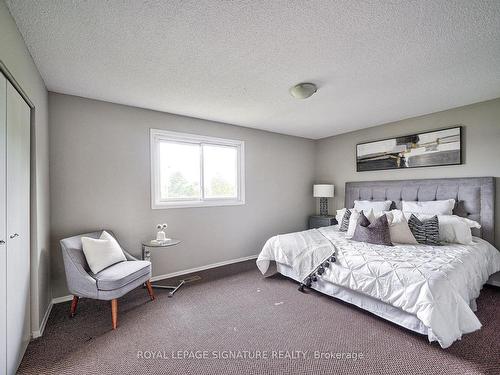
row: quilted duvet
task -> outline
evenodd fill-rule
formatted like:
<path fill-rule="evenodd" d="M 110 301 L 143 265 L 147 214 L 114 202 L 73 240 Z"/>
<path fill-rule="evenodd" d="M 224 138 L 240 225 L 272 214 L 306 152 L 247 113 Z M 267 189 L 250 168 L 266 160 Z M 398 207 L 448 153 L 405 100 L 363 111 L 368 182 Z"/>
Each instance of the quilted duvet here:
<path fill-rule="evenodd" d="M 273 237 L 267 241 L 257 260 L 257 265 L 263 274 L 267 271 L 270 261 L 275 261 L 291 266 L 298 275 L 305 276 L 330 254 L 336 251 L 337 261 L 321 277 L 327 281 L 360 292 L 394 306 L 417 317 L 427 327 L 429 341 L 438 341 L 442 348 L 447 348 L 464 334 L 472 332 L 481 328 L 481 324 L 473 311 L 480 290 L 491 274 L 500 271 L 500 252 L 487 242 L 475 237 L 472 245 L 448 244 L 444 246 L 414 245 L 398 245 L 391 247 L 353 241 L 345 238 L 345 234 L 333 226 Z"/>

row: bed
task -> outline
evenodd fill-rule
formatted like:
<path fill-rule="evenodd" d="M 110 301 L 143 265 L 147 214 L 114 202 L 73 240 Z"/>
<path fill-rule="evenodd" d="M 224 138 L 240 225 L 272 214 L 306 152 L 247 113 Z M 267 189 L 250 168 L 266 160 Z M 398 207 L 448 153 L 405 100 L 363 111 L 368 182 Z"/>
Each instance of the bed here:
<path fill-rule="evenodd" d="M 334 226 L 272 237 L 266 243 L 257 260 L 257 265 L 262 273 L 266 272 L 271 261 L 276 262 L 277 271 L 285 276 L 300 282 L 315 268 L 334 254 L 336 258 L 311 287 L 320 292 L 352 304 L 408 329 L 427 336 L 430 341 L 436 341 L 445 349 L 465 334 L 480 329 L 481 324 L 474 313 L 476 306 L 475 301 L 490 275 L 500 270 L 500 252 L 494 248 L 494 178 L 490 177 L 478 178 L 436 179 L 393 181 L 349 182 L 345 184 L 345 207 L 353 207 L 354 200 L 392 201 L 394 209 L 401 208 L 401 200 L 427 201 L 431 200 L 454 199 L 458 202 L 453 213 L 479 222 L 482 228 L 473 231 L 474 240 L 472 245 L 447 244 L 443 246 L 413 245 L 398 245 L 390 247 L 349 240 Z"/>

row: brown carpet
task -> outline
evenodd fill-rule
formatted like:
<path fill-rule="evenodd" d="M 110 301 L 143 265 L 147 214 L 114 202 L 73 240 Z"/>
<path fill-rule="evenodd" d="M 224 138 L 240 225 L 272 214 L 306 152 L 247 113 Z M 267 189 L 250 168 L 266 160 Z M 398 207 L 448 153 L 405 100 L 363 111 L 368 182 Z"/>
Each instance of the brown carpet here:
<path fill-rule="evenodd" d="M 354 307 L 315 292 L 299 293 L 294 282 L 279 275 L 263 278 L 258 272 L 253 261 L 200 273 L 204 280 L 185 285 L 173 298 L 167 298 L 167 291 L 155 289 L 157 300 L 150 303 L 145 289 L 137 289 L 119 300 L 119 328 L 115 331 L 110 330 L 110 303 L 90 300 L 81 300 L 76 318 L 68 318 L 69 302 L 54 306 L 43 337 L 30 343 L 19 370 L 19 374 L 274 374 L 278 373 L 305 374 L 500 374 L 500 288 L 485 287 L 478 301 L 478 316 L 484 326 L 480 331 L 467 335 L 444 351 L 435 343 L 429 344 L 426 337 L 408 331 Z M 346 353 L 343 358 L 315 358 L 315 351 L 326 353 Z M 356 360 L 347 357 L 347 353 L 361 353 L 363 357 Z M 205 355 L 209 358 L 182 358 L 183 355 Z M 243 358 L 256 355 L 261 352 L 261 358 Z M 229 359 L 219 358 L 228 355 L 237 356 Z M 304 356 L 296 351 L 308 352 Z"/>

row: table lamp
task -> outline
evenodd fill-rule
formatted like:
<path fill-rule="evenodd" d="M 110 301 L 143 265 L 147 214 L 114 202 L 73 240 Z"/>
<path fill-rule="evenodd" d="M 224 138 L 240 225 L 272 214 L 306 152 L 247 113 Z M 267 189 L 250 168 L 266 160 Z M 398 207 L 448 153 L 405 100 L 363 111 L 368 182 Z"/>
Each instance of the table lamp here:
<path fill-rule="evenodd" d="M 320 198 L 320 216 L 328 216 L 328 202 L 327 198 L 334 197 L 334 185 L 330 184 L 314 184 L 313 187 L 313 196 L 319 198 Z"/>

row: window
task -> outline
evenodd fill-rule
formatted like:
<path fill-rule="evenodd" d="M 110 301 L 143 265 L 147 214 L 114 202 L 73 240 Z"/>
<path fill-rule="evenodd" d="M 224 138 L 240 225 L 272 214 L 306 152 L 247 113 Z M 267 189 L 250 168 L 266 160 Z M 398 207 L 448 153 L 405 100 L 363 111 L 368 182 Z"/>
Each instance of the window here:
<path fill-rule="evenodd" d="M 152 209 L 171 208 L 234 205 L 244 204 L 244 141 L 217 138 L 153 129 L 151 129 L 151 159 Z"/>

